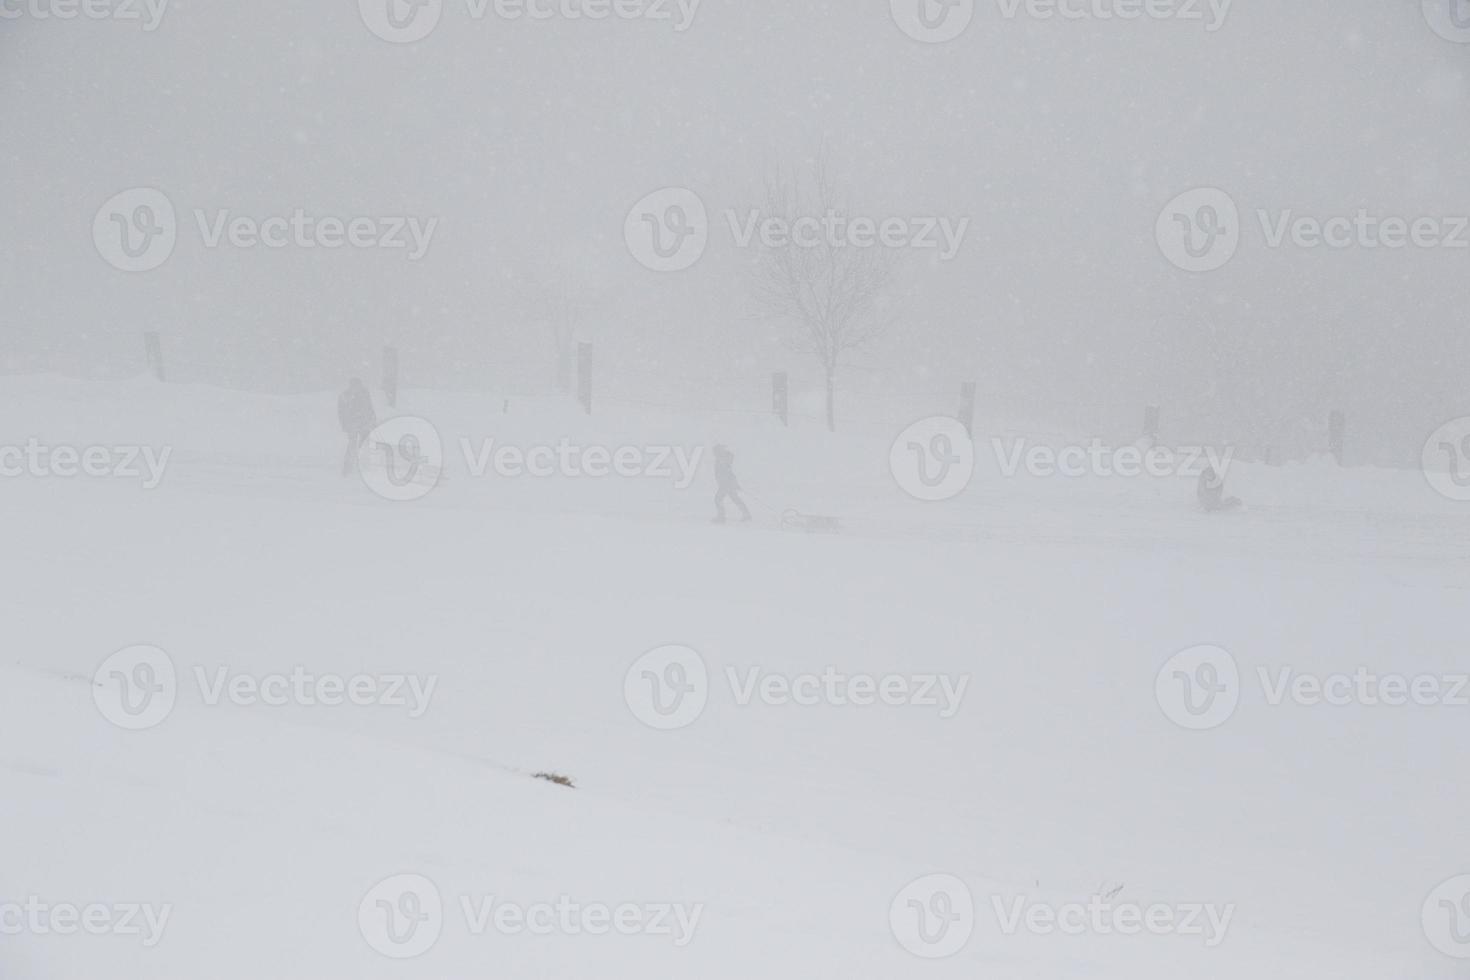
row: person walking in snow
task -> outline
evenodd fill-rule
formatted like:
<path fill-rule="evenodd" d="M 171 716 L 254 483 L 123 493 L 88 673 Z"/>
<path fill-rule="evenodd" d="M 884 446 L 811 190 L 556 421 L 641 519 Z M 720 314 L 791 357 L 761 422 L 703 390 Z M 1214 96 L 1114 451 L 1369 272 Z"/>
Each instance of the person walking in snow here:
<path fill-rule="evenodd" d="M 715 460 L 715 475 L 717 483 L 717 490 L 715 501 L 717 512 L 714 522 L 720 524 L 726 523 L 725 504 L 726 499 L 734 502 L 741 512 L 743 522 L 750 522 L 752 518 L 751 512 L 741 497 L 739 480 L 733 469 L 734 455 L 728 448 L 722 445 L 717 445 L 714 450 Z"/>
<path fill-rule="evenodd" d="M 1224 478 L 1211 466 L 1206 466 L 1199 478 L 1197 486 L 1197 494 L 1201 507 L 1208 513 L 1216 513 L 1236 510 L 1242 506 L 1242 501 L 1238 498 L 1224 496 Z"/>
<path fill-rule="evenodd" d="M 377 418 L 371 395 L 361 379 L 354 377 L 349 382 L 347 389 L 338 397 L 338 420 L 347 438 L 347 446 L 343 466 L 343 476 L 349 476 L 357 470 L 360 452 L 369 435 L 377 425 Z"/>

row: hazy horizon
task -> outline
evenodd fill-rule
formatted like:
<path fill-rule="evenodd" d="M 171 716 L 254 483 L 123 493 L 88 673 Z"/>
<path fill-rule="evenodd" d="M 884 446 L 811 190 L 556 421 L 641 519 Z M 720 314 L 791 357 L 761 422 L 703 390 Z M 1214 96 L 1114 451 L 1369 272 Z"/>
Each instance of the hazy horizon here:
<path fill-rule="evenodd" d="M 975 380 L 982 412 L 1125 430 L 1148 403 L 1202 436 L 1261 440 L 1347 412 L 1363 458 L 1411 459 L 1423 435 L 1466 409 L 1470 250 L 1269 247 L 1259 216 L 1470 216 L 1470 50 L 1431 31 L 1417 0 L 1231 4 L 1221 25 L 1201 1 L 1202 21 L 1007 18 L 1008 2 L 980 3 L 967 32 L 945 44 L 921 44 L 898 29 L 888 5 L 704 0 L 683 32 L 672 0 L 669 21 L 474 18 L 469 0 L 445 3 L 437 30 L 412 45 L 377 38 L 354 3 L 233 5 L 194 0 L 169 4 L 155 30 L 117 21 L 0 20 L 0 83 L 11 95 L 0 112 L 8 180 L 0 242 L 4 370 L 112 376 L 141 370 L 143 330 L 161 331 L 177 378 L 270 391 L 336 388 L 351 373 L 373 377 L 384 344 L 402 349 L 406 383 L 435 387 L 546 389 L 554 378 L 550 341 L 526 282 L 564 282 L 585 304 L 581 335 L 597 345 L 604 383 L 678 399 L 707 383 L 741 386 L 784 368 L 804 387 L 820 385 L 817 365 L 785 348 L 780 324 L 752 317 L 744 251 L 732 241 L 725 214 L 755 207 L 769 167 L 800 168 L 824 146 L 856 216 L 925 216 L 970 224 L 953 260 L 909 253 L 890 297 L 894 325 L 838 379 L 847 412 L 864 392 L 950 390 Z M 428 254 L 413 262 L 402 251 L 206 248 L 194 211 L 207 215 L 409 216 L 438 223 Z M 115 194 L 138 186 L 161 189 L 179 211 L 178 247 L 162 268 L 129 275 L 100 260 L 89 233 L 95 213 Z M 1220 187 L 1238 203 L 1245 238 L 1231 263 L 1212 273 L 1186 273 L 1161 256 L 1154 221 L 1171 198 L 1197 187 Z M 663 187 L 691 188 L 710 209 L 709 251 L 691 269 L 662 275 L 636 263 L 622 237 L 632 204 Z"/>

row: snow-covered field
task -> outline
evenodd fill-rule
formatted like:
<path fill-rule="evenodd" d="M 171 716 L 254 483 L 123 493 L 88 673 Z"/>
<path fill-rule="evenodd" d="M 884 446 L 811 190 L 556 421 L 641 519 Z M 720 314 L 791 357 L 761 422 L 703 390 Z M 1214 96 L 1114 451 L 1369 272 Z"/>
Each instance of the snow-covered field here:
<path fill-rule="evenodd" d="M 1464 690 L 1470 551 L 1466 506 L 1437 495 L 1417 471 L 1235 465 L 1230 476 L 1246 510 L 1213 519 L 1195 509 L 1193 479 L 1001 477 L 983 433 L 979 471 L 966 494 L 941 504 L 912 500 L 889 473 L 892 432 L 827 433 L 756 417 L 709 419 L 607 409 L 589 418 L 564 402 L 406 391 L 399 411 L 433 420 L 446 444 L 444 481 L 420 501 L 388 502 L 341 472 L 332 396 L 272 397 L 201 387 L 12 376 L 0 388 L 0 445 L 168 448 L 163 479 L 19 476 L 0 481 L 9 514 L 0 595 L 10 646 L 0 660 L 1 976 L 8 978 L 654 977 L 1339 978 L 1434 980 L 1465 975 L 1434 943 L 1457 938 L 1432 891 L 1470 868 Z M 687 490 L 664 478 L 474 477 L 460 446 L 490 438 L 516 446 L 678 447 L 707 453 Z M 241 703 L 213 685 L 297 671 L 321 678 L 414 679 L 428 703 L 352 705 Z M 1241 671 L 1235 714 L 1206 730 L 1186 730 L 1169 704 L 1170 658 L 1205 644 L 1227 650 Z M 1285 670 L 1317 678 L 1357 672 L 1443 680 L 1438 705 L 1318 704 L 1272 692 Z M 167 652 L 178 680 L 174 710 L 142 731 L 114 724 L 124 689 L 102 663 L 139 644 Z M 749 682 L 828 672 L 934 692 L 906 704 L 792 703 L 746 696 Z M 641 692 L 649 676 L 680 679 L 644 655 L 674 644 L 697 651 L 708 674 L 683 673 L 708 704 L 687 726 L 662 731 Z M 710 444 L 730 444 L 760 520 L 751 527 L 711 527 Z M 1044 917 L 1102 892 L 1117 910 L 1174 917 L 1176 928 L 1048 930 Z M 802 534 L 778 529 L 785 508 L 842 518 L 844 534 Z M 58 935 L 90 906 L 99 935 Z M 542 771 L 570 776 L 574 790 L 532 777 Z M 142 933 L 115 927 L 132 904 Z"/>

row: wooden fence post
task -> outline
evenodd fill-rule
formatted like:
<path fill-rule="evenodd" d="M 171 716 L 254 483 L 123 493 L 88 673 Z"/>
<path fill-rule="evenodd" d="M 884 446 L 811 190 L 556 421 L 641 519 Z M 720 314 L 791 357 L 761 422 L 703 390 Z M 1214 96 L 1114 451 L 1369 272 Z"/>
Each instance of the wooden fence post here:
<path fill-rule="evenodd" d="M 389 407 L 397 408 L 400 380 L 400 360 L 398 348 L 392 347 L 385 347 L 383 353 L 383 387 L 386 401 Z"/>
<path fill-rule="evenodd" d="M 592 414 L 593 396 L 593 361 L 594 349 L 591 343 L 583 342 L 578 344 L 578 399 L 586 414 Z"/>
<path fill-rule="evenodd" d="M 1341 410 L 1334 410 L 1329 417 L 1328 429 L 1329 450 L 1336 460 L 1339 466 L 1344 465 L 1345 455 L 1346 429 L 1346 415 Z"/>
<path fill-rule="evenodd" d="M 974 428 L 977 387 L 976 382 L 964 382 L 961 387 L 961 402 L 958 419 L 964 427 L 968 435 L 973 439 L 974 433 Z"/>
<path fill-rule="evenodd" d="M 1143 427 L 1143 435 L 1148 441 L 1151 448 L 1158 445 L 1161 420 L 1161 407 L 1153 405 L 1149 405 L 1145 407 Z"/>
<path fill-rule="evenodd" d="M 145 352 L 148 368 L 155 379 L 162 382 L 166 380 L 162 346 L 160 334 L 156 331 L 149 331 L 144 333 L 145 347 Z"/>

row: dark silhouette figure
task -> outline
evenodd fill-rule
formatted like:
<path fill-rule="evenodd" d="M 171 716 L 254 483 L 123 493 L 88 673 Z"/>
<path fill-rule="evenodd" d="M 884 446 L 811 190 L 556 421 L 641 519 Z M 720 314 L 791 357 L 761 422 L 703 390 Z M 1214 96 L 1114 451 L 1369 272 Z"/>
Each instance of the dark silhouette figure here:
<path fill-rule="evenodd" d="M 1226 497 L 1224 493 L 1224 480 L 1212 466 L 1206 466 L 1200 475 L 1197 487 L 1197 494 L 1201 507 L 1208 513 L 1216 513 L 1232 511 L 1242 507 L 1242 501 L 1234 497 Z"/>
<path fill-rule="evenodd" d="M 726 446 L 719 445 L 714 448 L 715 462 L 715 475 L 717 483 L 717 491 L 715 500 L 717 512 L 714 522 L 721 524 L 726 523 L 725 504 L 726 499 L 734 502 L 741 512 L 743 522 L 748 522 L 752 520 L 751 512 L 741 497 L 739 481 L 733 469 L 734 455 Z"/>
<path fill-rule="evenodd" d="M 357 470 L 360 451 L 368 436 L 377 425 L 377 416 L 370 393 L 360 378 L 352 378 L 346 390 L 338 398 L 338 417 L 342 428 L 347 437 L 347 444 L 343 467 L 343 476 L 351 475 Z"/>

